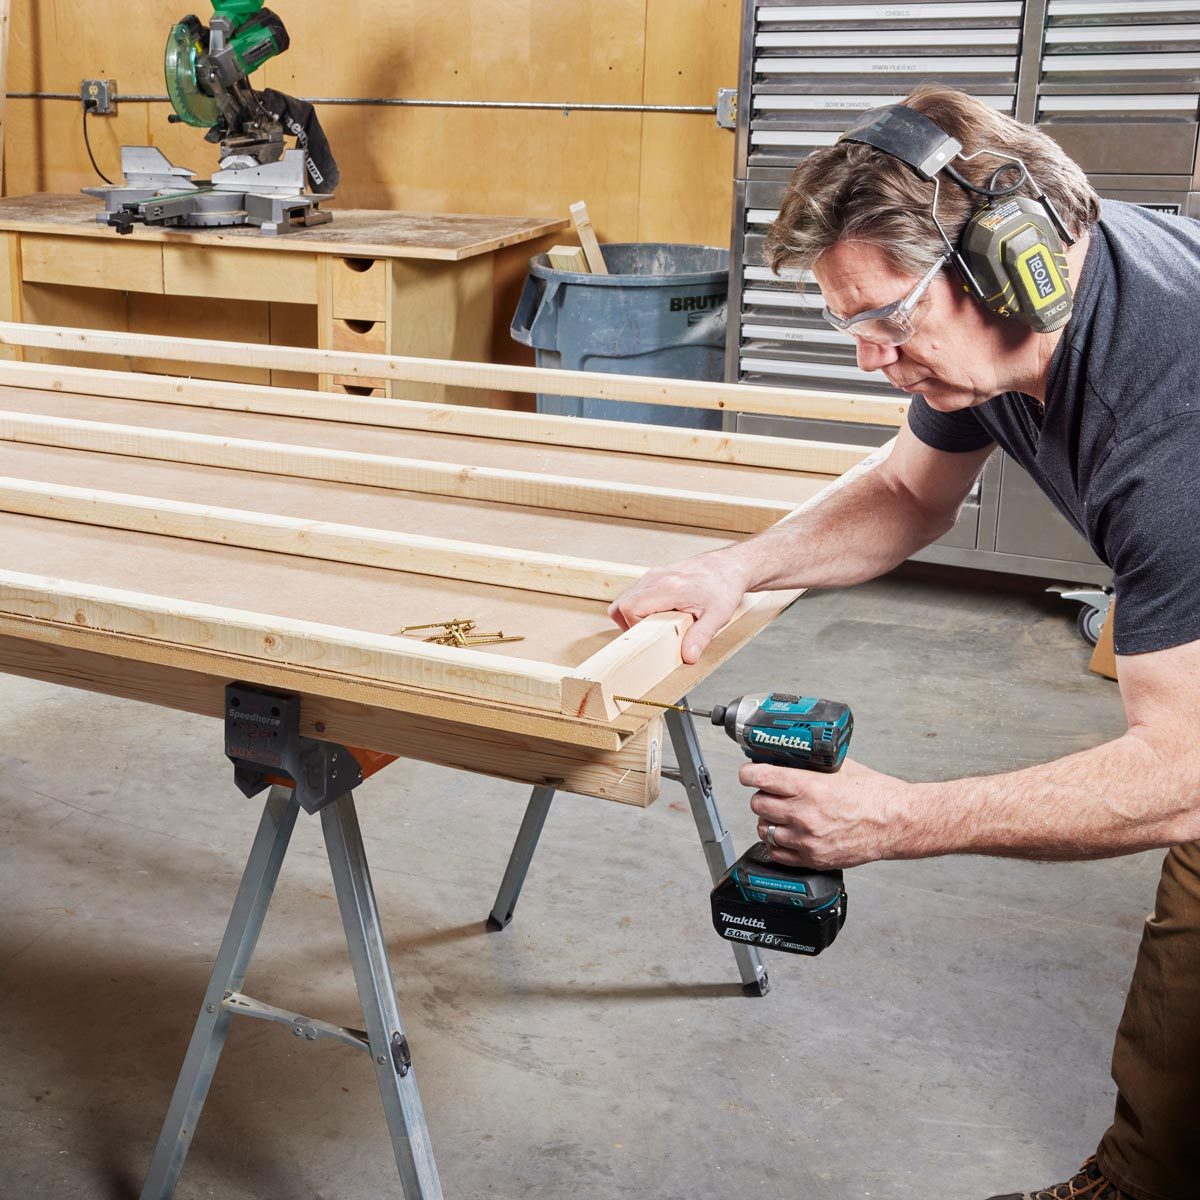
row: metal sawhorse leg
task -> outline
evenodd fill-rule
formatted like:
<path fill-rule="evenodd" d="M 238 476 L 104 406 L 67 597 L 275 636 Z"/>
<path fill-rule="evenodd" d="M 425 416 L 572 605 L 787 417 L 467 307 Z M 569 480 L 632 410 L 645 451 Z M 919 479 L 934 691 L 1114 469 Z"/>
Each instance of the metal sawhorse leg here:
<path fill-rule="evenodd" d="M 736 858 L 730 836 L 719 815 L 710 774 L 704 760 L 691 715 L 685 712 L 667 711 L 665 720 L 678 763 L 678 772 L 663 771 L 664 776 L 682 783 L 686 790 L 713 884 L 717 882 Z M 536 787 L 533 791 L 487 924 L 490 931 L 502 930 L 510 922 L 554 795 L 554 788 Z M 731 942 L 745 994 L 752 996 L 766 995 L 770 985 L 767 971 L 756 947 Z M 679 704 L 687 707 L 686 696 Z"/>
<path fill-rule="evenodd" d="M 371 1056 L 383 1102 L 405 1200 L 441 1200 L 442 1193 L 401 1018 L 352 793 L 346 792 L 320 812 L 332 875 L 367 1030 L 345 1028 L 258 1002 L 240 993 L 301 807 L 294 790 L 274 785 L 269 794 L 207 990 L 141 1194 L 141 1200 L 170 1200 L 179 1178 L 233 1015 L 251 1016 L 288 1025 L 295 1036 L 311 1042 L 326 1037 L 366 1050 Z"/>

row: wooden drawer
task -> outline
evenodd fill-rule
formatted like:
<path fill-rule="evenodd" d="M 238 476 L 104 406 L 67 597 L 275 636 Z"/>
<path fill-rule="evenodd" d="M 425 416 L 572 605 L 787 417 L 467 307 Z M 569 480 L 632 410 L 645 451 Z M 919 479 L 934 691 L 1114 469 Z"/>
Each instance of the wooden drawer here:
<path fill-rule="evenodd" d="M 159 290 L 171 295 L 214 296 L 229 300 L 284 301 L 301 304 L 315 304 L 317 299 L 317 257 L 303 252 L 181 243 L 162 245 L 162 267 L 163 285 Z"/>
<path fill-rule="evenodd" d="M 332 323 L 332 348 L 341 351 L 351 351 L 356 353 L 387 354 L 387 324 L 382 321 L 358 320 L 343 320 L 335 319 Z"/>
<path fill-rule="evenodd" d="M 387 354 L 387 324 L 382 321 L 348 320 L 335 319 L 332 323 L 332 349 L 358 353 Z M 382 389 L 386 392 L 387 379 L 354 375 L 335 375 L 332 381 L 347 390 L 372 389 Z"/>
<path fill-rule="evenodd" d="M 387 394 L 387 380 L 381 379 L 366 379 L 353 376 L 331 376 L 331 382 L 332 390 L 352 395 L 375 398 L 385 398 Z"/>
<path fill-rule="evenodd" d="M 332 286 L 332 313 L 335 318 L 381 321 L 386 318 L 386 291 L 387 269 L 386 260 L 365 258 L 332 258 L 329 264 Z"/>
<path fill-rule="evenodd" d="M 162 245 L 126 237 L 114 238 L 32 235 L 21 236 L 22 279 L 26 282 L 67 285 L 84 288 L 98 288 L 159 294 L 164 293 Z"/>

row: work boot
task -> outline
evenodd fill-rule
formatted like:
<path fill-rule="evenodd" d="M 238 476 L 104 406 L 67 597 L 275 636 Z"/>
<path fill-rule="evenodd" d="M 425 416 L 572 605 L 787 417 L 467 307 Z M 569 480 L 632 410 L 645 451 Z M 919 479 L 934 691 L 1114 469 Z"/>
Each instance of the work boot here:
<path fill-rule="evenodd" d="M 1128 1193 L 1120 1191 L 1117 1187 L 1106 1180 L 1093 1156 L 1085 1162 L 1078 1173 L 1069 1180 L 1051 1187 L 1023 1193 L 1011 1193 L 994 1196 L 989 1200 L 1135 1200 Z"/>

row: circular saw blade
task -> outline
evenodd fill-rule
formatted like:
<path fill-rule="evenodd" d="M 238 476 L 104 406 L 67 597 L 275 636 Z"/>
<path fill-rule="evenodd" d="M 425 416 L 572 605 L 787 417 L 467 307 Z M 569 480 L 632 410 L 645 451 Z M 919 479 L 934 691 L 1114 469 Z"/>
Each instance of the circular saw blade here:
<path fill-rule="evenodd" d="M 204 52 L 203 36 L 206 30 L 193 15 L 172 27 L 167 39 L 164 62 L 165 83 L 171 103 L 181 120 L 192 126 L 210 128 L 217 124 L 222 110 L 217 100 L 202 89 L 197 79 L 197 60 Z"/>

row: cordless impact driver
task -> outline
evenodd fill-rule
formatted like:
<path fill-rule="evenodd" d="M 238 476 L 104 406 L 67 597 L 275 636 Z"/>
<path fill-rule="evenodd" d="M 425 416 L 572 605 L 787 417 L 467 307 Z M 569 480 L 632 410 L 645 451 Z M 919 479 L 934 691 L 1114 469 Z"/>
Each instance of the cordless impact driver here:
<path fill-rule="evenodd" d="M 710 894 L 714 928 L 724 938 L 778 951 L 816 955 L 832 943 L 844 923 L 848 903 L 841 870 L 821 871 L 787 867 L 771 861 L 768 845 L 758 841 L 727 870 Z M 747 695 L 708 710 L 689 709 L 695 715 L 708 717 L 713 725 L 722 727 L 752 761 L 829 773 L 838 771 L 846 756 L 853 729 L 851 709 L 839 702 L 781 693 Z"/>

